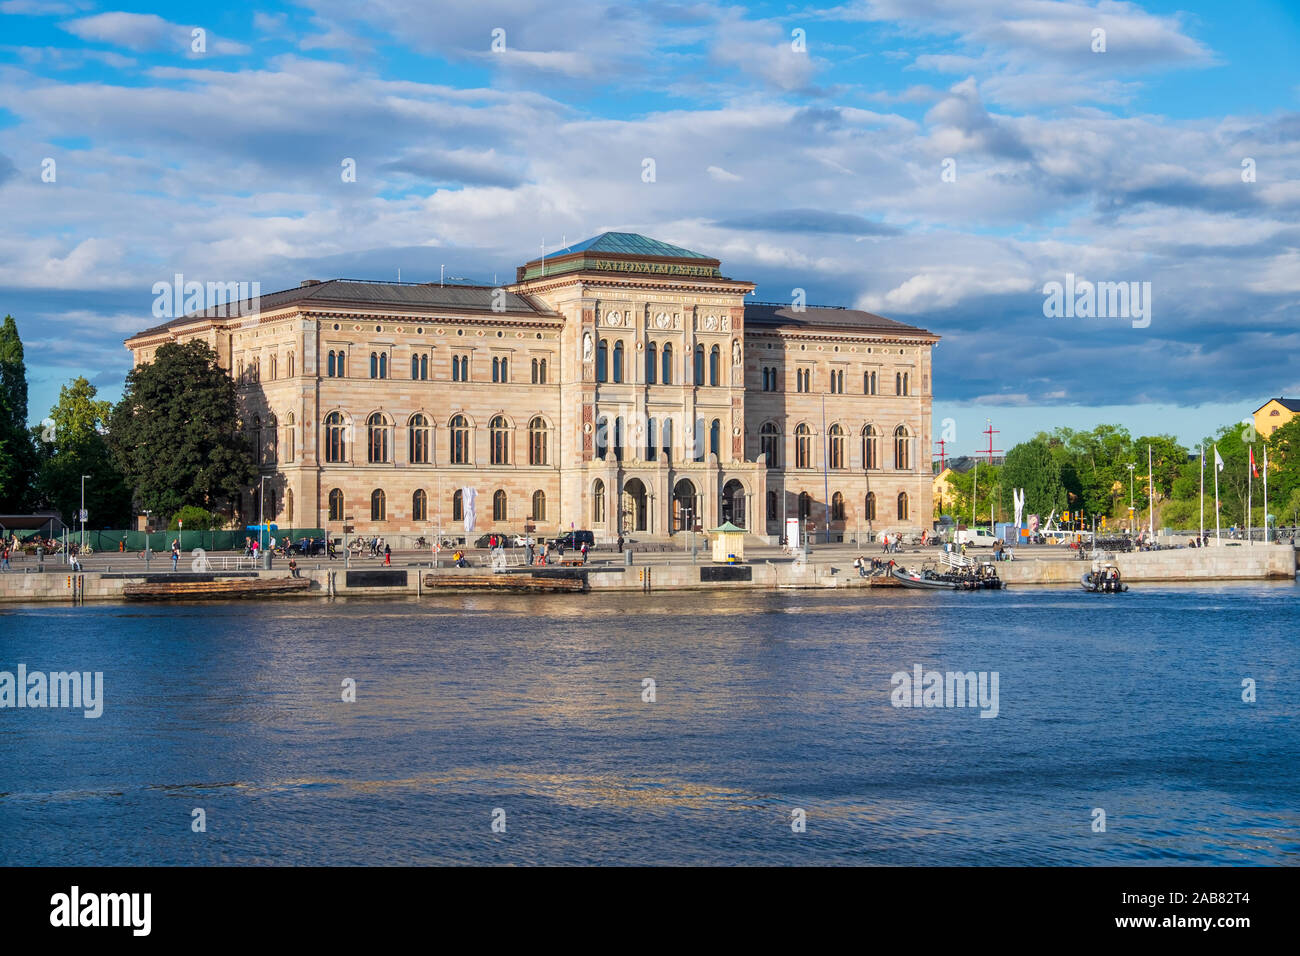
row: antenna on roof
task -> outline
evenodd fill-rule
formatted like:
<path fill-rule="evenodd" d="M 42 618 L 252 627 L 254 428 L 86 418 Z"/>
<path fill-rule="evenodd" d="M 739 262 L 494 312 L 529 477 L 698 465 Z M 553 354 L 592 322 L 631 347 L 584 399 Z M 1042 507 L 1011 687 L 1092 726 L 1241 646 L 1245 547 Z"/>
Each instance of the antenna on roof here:
<path fill-rule="evenodd" d="M 444 283 L 445 263 L 440 266 L 440 287 L 442 287 Z"/>

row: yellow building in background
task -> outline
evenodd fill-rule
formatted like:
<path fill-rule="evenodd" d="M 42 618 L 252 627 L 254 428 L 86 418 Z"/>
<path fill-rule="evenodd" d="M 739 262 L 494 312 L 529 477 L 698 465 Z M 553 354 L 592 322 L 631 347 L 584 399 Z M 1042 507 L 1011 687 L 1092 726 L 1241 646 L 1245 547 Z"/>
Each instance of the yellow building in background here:
<path fill-rule="evenodd" d="M 1258 436 L 1269 437 L 1274 431 L 1290 422 L 1300 411 L 1300 399 L 1275 398 L 1270 400 L 1254 412 L 1254 425 Z"/>

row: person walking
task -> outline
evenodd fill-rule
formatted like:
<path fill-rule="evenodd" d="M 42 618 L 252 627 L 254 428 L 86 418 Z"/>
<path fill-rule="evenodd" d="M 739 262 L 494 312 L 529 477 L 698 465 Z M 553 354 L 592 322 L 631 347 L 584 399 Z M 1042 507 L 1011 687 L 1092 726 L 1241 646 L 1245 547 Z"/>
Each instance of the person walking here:
<path fill-rule="evenodd" d="M 172 569 L 174 573 L 177 569 L 178 561 L 180 556 L 179 543 L 179 539 L 174 539 L 171 545 Z"/>
<path fill-rule="evenodd" d="M 624 549 L 624 538 L 622 534 L 619 534 L 617 541 L 617 550 L 621 553 Z"/>
<path fill-rule="evenodd" d="M 882 536 L 882 553 L 889 553 L 889 537 L 887 533 Z"/>
<path fill-rule="evenodd" d="M 6 572 L 11 570 L 10 559 L 11 550 L 7 543 L 4 543 L 2 557 L 0 560 L 0 570 L 6 571 Z"/>
<path fill-rule="evenodd" d="M 384 544 L 384 566 L 391 566 L 391 549 L 387 543 Z"/>
<path fill-rule="evenodd" d="M 581 551 L 582 561 L 585 565 L 587 561 L 588 551 L 588 546 L 585 540 L 581 547 Z"/>

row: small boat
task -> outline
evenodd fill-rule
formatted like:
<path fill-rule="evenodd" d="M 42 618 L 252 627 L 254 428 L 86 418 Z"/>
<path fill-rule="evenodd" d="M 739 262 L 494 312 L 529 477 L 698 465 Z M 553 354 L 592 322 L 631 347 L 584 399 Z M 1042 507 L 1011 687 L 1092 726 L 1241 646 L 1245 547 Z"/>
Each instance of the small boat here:
<path fill-rule="evenodd" d="M 1084 590 L 1093 593 L 1122 593 L 1128 591 L 1128 585 L 1122 582 L 1118 568 L 1113 565 L 1103 565 L 1087 572 L 1081 578 L 1081 584 Z"/>
<path fill-rule="evenodd" d="M 933 571 L 926 569 L 919 571 L 910 571 L 896 564 L 892 569 L 891 574 L 903 587 L 915 589 L 936 589 L 953 590 L 959 586 L 956 582 L 944 579 L 944 576 L 940 575 Z"/>
<path fill-rule="evenodd" d="M 995 567 L 990 563 L 986 562 L 977 569 L 972 567 L 944 572 L 926 568 L 919 571 L 911 571 L 896 565 L 892 568 L 891 574 L 902 586 L 915 589 L 939 589 L 972 591 L 977 590 L 1000 590 L 1007 587 L 998 576 Z"/>

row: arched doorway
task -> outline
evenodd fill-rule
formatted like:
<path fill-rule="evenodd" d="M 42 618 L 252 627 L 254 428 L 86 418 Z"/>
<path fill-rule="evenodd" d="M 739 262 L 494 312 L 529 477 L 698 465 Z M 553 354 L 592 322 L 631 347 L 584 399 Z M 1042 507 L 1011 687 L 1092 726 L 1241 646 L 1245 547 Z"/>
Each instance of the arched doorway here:
<path fill-rule="evenodd" d="M 674 487 L 672 505 L 672 531 L 676 532 L 694 529 L 699 519 L 696 488 L 690 480 L 680 479 Z"/>
<path fill-rule="evenodd" d="M 647 492 L 644 484 L 640 479 L 632 478 L 624 486 L 623 512 L 620 516 L 620 531 L 638 531 L 643 532 L 647 530 Z"/>
<path fill-rule="evenodd" d="M 733 479 L 724 484 L 721 505 L 721 517 L 723 523 L 729 521 L 737 527 L 746 528 L 746 492 L 743 484 L 739 480 Z"/>

